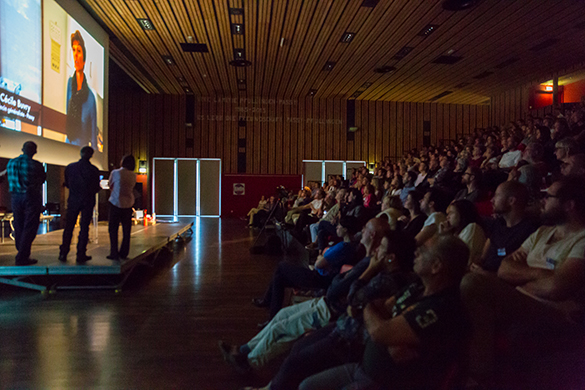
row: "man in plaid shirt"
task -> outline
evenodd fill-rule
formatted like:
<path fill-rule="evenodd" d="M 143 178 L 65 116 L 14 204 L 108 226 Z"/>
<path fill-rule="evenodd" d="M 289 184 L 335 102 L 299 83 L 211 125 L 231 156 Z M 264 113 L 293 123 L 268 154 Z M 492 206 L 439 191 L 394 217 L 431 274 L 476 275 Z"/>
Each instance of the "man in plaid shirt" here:
<path fill-rule="evenodd" d="M 23 154 L 9 161 L 7 167 L 7 174 L 11 196 L 11 200 L 14 219 L 14 234 L 16 246 L 18 253 L 16 257 L 16 265 L 31 265 L 37 263 L 37 260 L 30 259 L 31 246 L 36 236 L 40 220 L 39 216 L 43 209 L 42 200 L 42 186 L 46 179 L 46 173 L 41 163 L 32 158 L 37 151 L 37 145 L 31 141 L 26 141 L 22 147 Z"/>

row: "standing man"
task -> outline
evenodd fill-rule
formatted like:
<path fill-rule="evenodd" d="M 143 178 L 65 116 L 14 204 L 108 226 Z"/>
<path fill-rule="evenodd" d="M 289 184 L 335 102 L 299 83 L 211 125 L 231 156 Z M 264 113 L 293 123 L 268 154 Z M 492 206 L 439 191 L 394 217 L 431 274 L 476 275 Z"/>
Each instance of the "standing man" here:
<path fill-rule="evenodd" d="M 79 213 L 81 213 L 80 226 L 77 248 L 77 263 L 84 263 L 92 258 L 86 255 L 86 248 L 88 243 L 89 229 L 95 203 L 95 195 L 100 189 L 99 169 L 89 162 L 95 150 L 89 146 L 85 146 L 80 150 L 81 159 L 77 162 L 67 165 L 65 172 L 65 186 L 69 188 L 69 193 L 67 210 L 66 225 L 63 234 L 62 244 L 60 248 L 59 261 L 66 262 L 70 247 L 73 232 Z"/>
<path fill-rule="evenodd" d="M 7 173 L 13 213 L 14 217 L 14 234 L 16 247 L 18 251 L 16 258 L 16 266 L 37 264 L 38 260 L 30 259 L 31 248 L 32 244 L 36 236 L 40 220 L 39 216 L 43 209 L 42 200 L 42 186 L 46 179 L 46 174 L 42 164 L 32 158 L 37 152 L 37 146 L 33 141 L 28 141 L 24 143 L 22 150 L 23 154 L 9 161 L 7 167 Z"/>

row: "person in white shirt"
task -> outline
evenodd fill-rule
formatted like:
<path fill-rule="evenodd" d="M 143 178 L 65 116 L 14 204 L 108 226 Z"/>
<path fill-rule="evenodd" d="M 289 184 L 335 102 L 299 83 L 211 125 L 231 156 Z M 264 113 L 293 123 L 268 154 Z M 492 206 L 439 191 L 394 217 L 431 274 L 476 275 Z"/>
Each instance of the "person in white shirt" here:
<path fill-rule="evenodd" d="M 534 360 L 573 348 L 579 348 L 585 315 L 585 306 L 583 298 L 583 287 L 585 283 L 585 182 L 571 176 L 554 183 L 547 189 L 541 218 L 544 225 L 537 230 L 515 251 L 504 258 L 496 276 L 480 274 L 473 272 L 466 275 L 461 284 L 462 297 L 468 309 L 473 329 L 469 356 L 470 374 L 474 379 L 490 389 L 495 382 L 497 353 L 496 342 L 498 335 L 506 335 L 512 348 L 508 352 L 517 360 L 525 349 Z M 578 364 L 573 369 L 575 375 L 582 375 Z M 570 388 L 562 386 L 554 388 Z"/>
<path fill-rule="evenodd" d="M 465 243 L 470 248 L 470 255 L 468 265 L 479 262 L 485 245 L 486 237 L 483 229 L 478 223 L 480 218 L 474 204 L 470 201 L 462 198 L 451 203 L 447 209 L 447 220 L 439 225 L 439 233 L 455 235 Z"/>
<path fill-rule="evenodd" d="M 498 164 L 499 168 L 503 169 L 507 169 L 512 168 L 516 166 L 520 160 L 522 156 L 522 152 L 517 148 L 518 144 L 518 140 L 513 136 L 509 136 L 506 141 L 506 152 L 502 156 Z"/>
<path fill-rule="evenodd" d="M 130 236 L 132 220 L 132 209 L 135 200 L 133 191 L 136 183 L 135 164 L 134 156 L 128 155 L 123 157 L 120 168 L 112 171 L 109 178 L 109 186 L 111 193 L 109 200 L 110 204 L 109 220 L 110 252 L 107 258 L 116 261 L 127 258 L 129 252 L 130 242 Z M 120 247 L 118 250 L 118 227 L 122 223 L 123 239 Z"/>

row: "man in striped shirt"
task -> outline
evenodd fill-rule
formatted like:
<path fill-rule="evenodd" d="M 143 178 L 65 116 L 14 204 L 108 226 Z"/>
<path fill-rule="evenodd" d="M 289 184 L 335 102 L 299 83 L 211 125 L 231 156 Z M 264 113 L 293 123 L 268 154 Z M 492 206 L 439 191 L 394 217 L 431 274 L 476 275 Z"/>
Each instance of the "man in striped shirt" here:
<path fill-rule="evenodd" d="M 46 173 L 41 163 L 32 158 L 37 151 L 37 146 L 33 141 L 28 141 L 24 143 L 22 150 L 23 154 L 9 161 L 7 167 L 7 174 L 11 196 L 11 200 L 14 219 L 14 234 L 16 247 L 18 251 L 16 258 L 16 265 L 31 265 L 37 263 L 37 260 L 30 259 L 31 246 L 36 236 L 40 220 L 39 217 L 43 207 L 42 202 L 42 186 L 46 179 Z"/>

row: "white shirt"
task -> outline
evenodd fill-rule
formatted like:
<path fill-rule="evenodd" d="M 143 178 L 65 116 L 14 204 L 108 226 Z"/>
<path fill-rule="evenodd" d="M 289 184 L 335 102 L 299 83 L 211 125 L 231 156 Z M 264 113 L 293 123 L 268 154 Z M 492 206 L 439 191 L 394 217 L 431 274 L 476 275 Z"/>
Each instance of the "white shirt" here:
<path fill-rule="evenodd" d="M 510 151 L 502 155 L 502 157 L 499 163 L 499 167 L 502 168 L 510 168 L 516 166 L 520 160 L 522 152 L 520 150 L 516 150 L 514 151 Z"/>
<path fill-rule="evenodd" d="M 469 264 L 476 261 L 481 257 L 486 240 L 485 234 L 482 228 L 476 223 L 470 223 L 459 233 L 458 237 L 467 245 L 470 250 Z"/>
<path fill-rule="evenodd" d="M 109 187 L 111 191 L 109 202 L 115 206 L 121 208 L 131 208 L 134 204 L 134 193 L 133 193 L 136 182 L 136 173 L 125 168 L 119 168 L 111 172 L 109 179 Z"/>
<path fill-rule="evenodd" d="M 445 221 L 446 221 L 446 216 L 444 213 L 440 212 L 435 212 L 428 216 L 428 217 L 423 225 L 423 228 L 435 224 L 439 225 L 441 223 Z"/>

